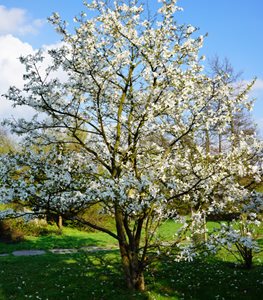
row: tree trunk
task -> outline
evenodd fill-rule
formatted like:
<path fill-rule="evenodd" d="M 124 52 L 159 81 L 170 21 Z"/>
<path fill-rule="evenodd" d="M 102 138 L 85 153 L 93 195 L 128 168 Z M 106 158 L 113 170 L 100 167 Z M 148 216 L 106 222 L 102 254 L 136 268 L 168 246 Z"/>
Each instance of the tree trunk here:
<path fill-rule="evenodd" d="M 123 270 L 127 287 L 132 290 L 145 291 L 145 284 L 143 272 L 144 268 L 143 263 L 140 261 L 138 256 L 139 250 L 140 235 L 136 236 L 138 237 L 133 236 L 127 225 L 125 226 L 124 216 L 116 205 L 115 212 L 115 219 L 117 232 L 119 240 L 119 247 L 120 251 Z"/>
<path fill-rule="evenodd" d="M 245 268 L 247 269 L 251 269 L 253 264 L 253 258 L 252 251 L 253 250 L 249 249 L 249 253 L 247 253 L 247 255 L 245 259 Z"/>
<path fill-rule="evenodd" d="M 231 135 L 232 139 L 231 146 L 232 150 L 233 150 L 237 143 L 236 135 L 236 131 L 234 121 L 234 119 L 232 115 L 230 126 L 231 126 L 230 131 L 231 129 Z"/>
<path fill-rule="evenodd" d="M 223 134 L 219 133 L 218 140 L 218 152 L 221 153 L 222 153 L 222 135 Z"/>
<path fill-rule="evenodd" d="M 210 138 L 209 130 L 205 130 L 205 144 L 206 154 L 209 154 L 211 149 L 210 148 L 211 145 Z"/>
<path fill-rule="evenodd" d="M 127 250 L 125 246 L 120 244 L 120 248 L 122 263 L 123 268 L 127 287 L 132 290 L 144 291 L 145 289 L 145 284 L 143 271 L 141 267 L 141 264 L 138 259 L 137 254 L 132 252 L 131 250 Z"/>
<path fill-rule="evenodd" d="M 206 216 L 204 215 L 202 224 L 201 228 L 202 226 L 203 233 L 197 233 L 194 231 L 200 229 L 198 228 L 194 228 L 192 234 L 192 238 L 193 242 L 195 245 L 199 245 L 205 242 L 207 242 L 207 227 Z M 191 206 L 191 214 L 192 218 L 195 212 L 193 208 Z"/>
<path fill-rule="evenodd" d="M 204 215 L 203 222 L 204 237 L 204 242 L 207 242 L 207 228 L 206 215 Z"/>
<path fill-rule="evenodd" d="M 60 216 L 59 214 L 58 219 L 57 225 L 59 229 L 62 229 L 63 225 L 63 220 L 61 214 Z"/>

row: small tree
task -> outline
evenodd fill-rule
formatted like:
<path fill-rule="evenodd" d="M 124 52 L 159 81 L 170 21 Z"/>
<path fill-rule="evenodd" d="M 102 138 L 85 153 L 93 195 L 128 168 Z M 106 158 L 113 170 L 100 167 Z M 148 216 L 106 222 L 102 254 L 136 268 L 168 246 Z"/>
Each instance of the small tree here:
<path fill-rule="evenodd" d="M 47 176 L 56 191 L 53 203 L 57 210 L 69 218 L 76 219 L 75 214 L 82 206 L 87 207 L 99 202 L 106 212 L 115 218 L 116 233 L 88 222 L 86 224 L 113 236 L 118 242 L 127 286 L 132 289 L 145 290 L 144 270 L 164 245 L 155 238 L 156 228 L 169 217 L 179 218 L 175 203 L 183 203 L 203 213 L 214 210 L 218 206 L 231 201 L 230 196 L 244 193 L 242 187 L 236 183 L 235 177 L 238 170 L 246 174 L 251 172 L 250 163 L 245 154 L 250 151 L 257 151 L 261 147 L 255 139 L 240 139 L 230 153 L 212 156 L 196 143 L 203 128 L 213 128 L 217 123 L 222 131 L 227 127 L 238 104 L 248 105 L 246 94 L 251 86 L 245 87 L 234 99 L 230 97 L 233 87 L 225 82 L 222 77 L 210 78 L 204 74 L 198 53 L 204 38 L 195 34 L 196 29 L 192 25 L 178 25 L 173 14 L 180 10 L 175 0 L 164 0 L 155 21 L 145 19 L 142 5 L 137 1 L 116 1 L 112 6 L 98 0 L 85 5 L 96 12 L 94 17 L 87 18 L 85 12 L 75 19 L 78 24 L 74 33 L 70 33 L 57 13 L 49 19 L 62 36 L 64 45 L 60 48 L 48 51 L 54 63 L 43 71 L 41 64 L 45 55 L 41 52 L 20 59 L 26 67 L 24 90 L 11 87 L 6 97 L 17 105 L 28 105 L 41 114 L 41 118 L 35 117 L 30 121 L 7 122 L 15 133 L 27 135 L 25 140 L 26 146 L 54 144 L 65 145 L 71 144 L 72 156 L 66 156 L 58 176 L 49 160 L 39 156 L 36 160 L 48 162 L 43 177 Z M 31 188 L 31 194 L 39 208 L 46 207 L 49 200 L 48 194 L 49 188 L 45 183 L 36 191 L 25 179 L 13 189 L 7 183 L 2 189 L 8 200 L 14 197 L 23 198 Z M 71 159 L 78 154 L 81 158 L 81 167 L 65 186 L 70 174 Z M 220 187 L 224 187 L 226 197 L 224 202 L 210 200 L 211 194 Z M 221 99 L 221 106 L 216 110 L 208 110 L 215 99 Z M 55 76 L 58 69 L 64 69 L 66 80 L 60 80 Z M 186 229 L 190 226 L 188 220 L 182 227 Z M 30 172 L 34 172 L 34 164 L 30 164 Z M 245 156 L 247 164 L 242 163 Z"/>
<path fill-rule="evenodd" d="M 217 251 L 221 248 L 225 249 L 234 255 L 238 260 L 242 262 L 244 266 L 248 269 L 252 268 L 253 259 L 256 253 L 260 252 L 260 247 L 256 240 L 258 236 L 258 228 L 262 221 L 263 204 L 262 195 L 253 191 L 252 193 L 249 193 L 240 206 L 239 215 L 237 217 L 227 224 L 222 222 L 219 229 L 215 229 L 213 233 L 210 235 L 209 240 L 207 244 L 210 250 Z"/>

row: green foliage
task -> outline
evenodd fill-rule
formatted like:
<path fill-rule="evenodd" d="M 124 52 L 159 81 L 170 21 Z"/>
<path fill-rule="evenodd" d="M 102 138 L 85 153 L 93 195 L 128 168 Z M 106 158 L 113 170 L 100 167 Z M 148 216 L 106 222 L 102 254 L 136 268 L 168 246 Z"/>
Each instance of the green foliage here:
<path fill-rule="evenodd" d="M 263 193 L 263 183 L 262 183 L 257 187 L 257 191 Z"/>
<path fill-rule="evenodd" d="M 26 222 L 22 219 L 20 218 L 16 218 L 18 219 L 9 219 L 0 221 L 0 240 L 7 242 L 16 242 L 24 240 L 26 236 L 30 236 L 35 237 L 51 234 L 60 234 L 60 232 L 57 228 L 50 226 L 49 226 L 42 220 L 34 222 L 35 221 Z"/>
<path fill-rule="evenodd" d="M 79 214 L 80 217 L 85 220 L 91 223 L 108 229 L 114 231 L 115 227 L 114 218 L 110 216 L 107 214 L 102 213 L 102 209 L 100 204 L 97 204 L 90 207 L 83 212 Z M 64 223 L 68 226 L 79 229 L 80 230 L 90 232 L 95 232 L 95 230 L 90 227 L 88 227 L 79 223 L 75 223 L 72 221 L 68 220 Z"/>
<path fill-rule="evenodd" d="M 1 220 L 0 223 L 0 241 L 3 242 L 16 242 L 20 241 L 24 239 L 24 235 L 20 228 L 16 228 L 15 224 L 19 222 L 14 222 L 10 220 Z"/>
<path fill-rule="evenodd" d="M 0 154 L 6 153 L 12 150 L 14 150 L 15 146 L 15 144 L 13 140 L 9 137 L 7 132 L 2 128 L 0 126 Z"/>

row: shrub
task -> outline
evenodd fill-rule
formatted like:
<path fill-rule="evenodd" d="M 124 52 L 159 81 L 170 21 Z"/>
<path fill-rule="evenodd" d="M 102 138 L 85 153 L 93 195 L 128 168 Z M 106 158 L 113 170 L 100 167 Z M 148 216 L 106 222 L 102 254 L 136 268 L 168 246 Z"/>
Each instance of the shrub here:
<path fill-rule="evenodd" d="M 0 240 L 4 242 L 18 242 L 24 239 L 25 236 L 41 236 L 51 234 L 61 234 L 61 230 L 60 230 L 49 225 L 43 220 L 33 220 L 29 222 L 27 222 L 20 218 L 16 218 L 18 219 L 14 219 L 4 220 L 0 221 Z"/>
<path fill-rule="evenodd" d="M 18 242 L 24 239 L 24 234 L 21 228 L 15 226 L 16 220 L 1 220 L 0 223 L 0 241 L 5 242 Z"/>

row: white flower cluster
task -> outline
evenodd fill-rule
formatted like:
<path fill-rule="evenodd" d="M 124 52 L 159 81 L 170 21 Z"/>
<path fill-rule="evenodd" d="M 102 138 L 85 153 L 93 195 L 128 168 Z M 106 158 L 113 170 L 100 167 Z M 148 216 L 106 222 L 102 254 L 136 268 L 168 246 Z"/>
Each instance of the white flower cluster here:
<path fill-rule="evenodd" d="M 260 247 L 256 239 L 257 239 L 258 233 L 257 229 L 260 225 L 262 220 L 262 216 L 263 208 L 262 204 L 263 199 L 262 195 L 258 193 L 253 192 L 247 196 L 239 206 L 239 216 L 234 220 L 230 223 L 226 224 L 225 223 L 221 223 L 219 228 L 214 229 L 213 233 L 209 235 L 209 239 L 207 242 L 207 246 L 209 251 L 215 252 L 223 247 L 232 253 L 236 253 L 238 257 L 246 263 L 252 263 L 252 261 L 254 254 L 260 251 Z"/>
<path fill-rule="evenodd" d="M 26 105 L 36 109 L 36 116 L 31 120 L 5 121 L 15 133 L 26 135 L 24 152 L 0 157 L 3 167 L 0 171 L 0 199 L 5 202 L 18 201 L 35 209 L 49 209 L 66 214 L 74 214 L 95 203 L 100 203 L 104 210 L 116 216 L 116 222 L 127 222 L 122 228 L 130 237 L 143 223 L 147 229 L 152 220 L 166 219 L 183 207 L 186 212 L 194 212 L 189 222 L 185 221 L 184 229 L 199 230 L 199 234 L 207 233 L 202 224 L 206 215 L 226 211 L 229 207 L 238 212 L 244 199 L 250 195 L 237 179 L 247 176 L 258 182 L 262 179 L 262 143 L 252 136 L 239 136 L 233 132 L 227 136 L 223 150 L 208 151 L 204 145 L 205 136 L 229 132 L 234 114 L 241 108 L 250 105 L 247 95 L 253 83 L 247 85 L 237 91 L 225 81 L 224 75 L 211 78 L 204 74 L 198 51 L 203 46 L 203 36 L 196 37 L 196 28 L 190 25 L 179 25 L 175 18 L 175 12 L 181 10 L 176 6 L 177 0 L 163 0 L 156 23 L 152 24 L 144 18 L 143 6 L 136 6 L 137 1 L 130 1 L 129 5 L 119 0 L 109 7 L 105 1 L 94 1 L 86 7 L 98 11 L 89 18 L 84 13 L 76 19 L 77 27 L 74 33 L 69 32 L 65 24 L 56 13 L 49 19 L 63 37 L 63 47 L 49 51 L 50 66 L 45 66 L 43 51 L 20 59 L 26 68 L 24 89 L 20 90 L 12 86 L 5 97 L 17 105 Z M 61 69 L 64 75 L 62 80 L 55 75 Z M 244 210 L 256 204 L 247 201 Z M 258 219 L 251 215 L 246 219 L 250 221 Z M 135 227 L 129 232 L 128 225 Z"/>

